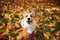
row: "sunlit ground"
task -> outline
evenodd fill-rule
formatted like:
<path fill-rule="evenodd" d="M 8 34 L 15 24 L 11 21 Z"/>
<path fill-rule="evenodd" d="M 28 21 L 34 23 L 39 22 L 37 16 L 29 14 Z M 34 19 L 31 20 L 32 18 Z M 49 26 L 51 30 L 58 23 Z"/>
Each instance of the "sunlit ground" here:
<path fill-rule="evenodd" d="M 54 0 L 53 2 L 48 0 L 0 0 L 0 6 L 1 4 L 0 9 L 0 39 L 3 40 L 19 40 L 17 39 L 22 40 L 23 40 L 22 37 L 22 36 L 26 37 L 27 33 L 26 34 L 26 30 L 25 28 L 22 32 L 21 30 L 22 30 L 20 25 L 21 21 L 23 18 L 22 14 L 22 10 L 24 9 L 28 12 L 29 12 L 34 9 L 36 11 L 36 15 L 34 19 L 36 20 L 36 30 L 33 32 L 35 33 L 34 36 L 34 40 L 41 40 L 39 39 L 44 38 L 44 40 L 60 40 L 60 6 L 54 3 L 53 4 Z M 24 39 L 27 40 L 29 39 Z M 17 38 L 17 36 L 18 36 L 18 37 Z"/>

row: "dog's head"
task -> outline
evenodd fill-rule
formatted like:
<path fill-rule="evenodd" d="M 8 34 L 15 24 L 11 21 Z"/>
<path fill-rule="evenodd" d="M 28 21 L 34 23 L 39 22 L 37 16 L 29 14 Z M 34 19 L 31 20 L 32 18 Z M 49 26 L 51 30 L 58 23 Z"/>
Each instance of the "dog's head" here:
<path fill-rule="evenodd" d="M 35 15 L 35 11 L 33 10 L 29 13 L 24 10 L 23 13 L 23 17 L 25 21 L 29 24 L 34 21 L 33 18 Z"/>

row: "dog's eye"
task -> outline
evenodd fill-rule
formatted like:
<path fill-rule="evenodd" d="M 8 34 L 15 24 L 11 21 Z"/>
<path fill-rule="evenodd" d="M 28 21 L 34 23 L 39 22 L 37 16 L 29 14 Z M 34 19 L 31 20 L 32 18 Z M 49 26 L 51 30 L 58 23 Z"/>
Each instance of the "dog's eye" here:
<path fill-rule="evenodd" d="M 32 15 L 29 16 L 32 17 Z"/>
<path fill-rule="evenodd" d="M 27 14 L 26 17 L 28 16 Z"/>

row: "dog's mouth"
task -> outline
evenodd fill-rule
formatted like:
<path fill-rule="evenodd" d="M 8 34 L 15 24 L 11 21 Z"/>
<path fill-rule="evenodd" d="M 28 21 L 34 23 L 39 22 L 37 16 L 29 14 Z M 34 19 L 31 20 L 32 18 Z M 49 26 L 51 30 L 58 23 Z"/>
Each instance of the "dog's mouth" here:
<path fill-rule="evenodd" d="M 32 21 L 27 21 L 29 25 Z"/>

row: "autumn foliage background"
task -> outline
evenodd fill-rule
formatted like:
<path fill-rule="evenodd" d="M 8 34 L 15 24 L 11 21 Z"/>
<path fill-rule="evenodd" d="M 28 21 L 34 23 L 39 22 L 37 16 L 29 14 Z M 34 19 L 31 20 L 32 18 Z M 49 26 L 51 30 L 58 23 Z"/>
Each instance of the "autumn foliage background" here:
<path fill-rule="evenodd" d="M 18 35 L 15 35 L 20 33 L 20 31 L 19 31 L 21 26 L 20 25 L 21 19 L 23 18 L 22 14 L 22 10 L 25 9 L 26 9 L 27 12 L 30 12 L 33 8 L 36 12 L 36 19 L 35 17 L 36 23 L 36 30 L 34 31 L 35 33 L 35 40 L 39 40 L 42 32 L 43 35 L 45 40 L 60 40 L 60 1 L 56 0 L 0 0 L 0 39 L 4 39 L 2 40 L 6 39 L 9 40 L 9 36 L 13 36 L 13 37 Z M 25 32 L 24 31 L 24 33 L 25 33 Z M 20 36 L 21 38 L 21 35 Z"/>

